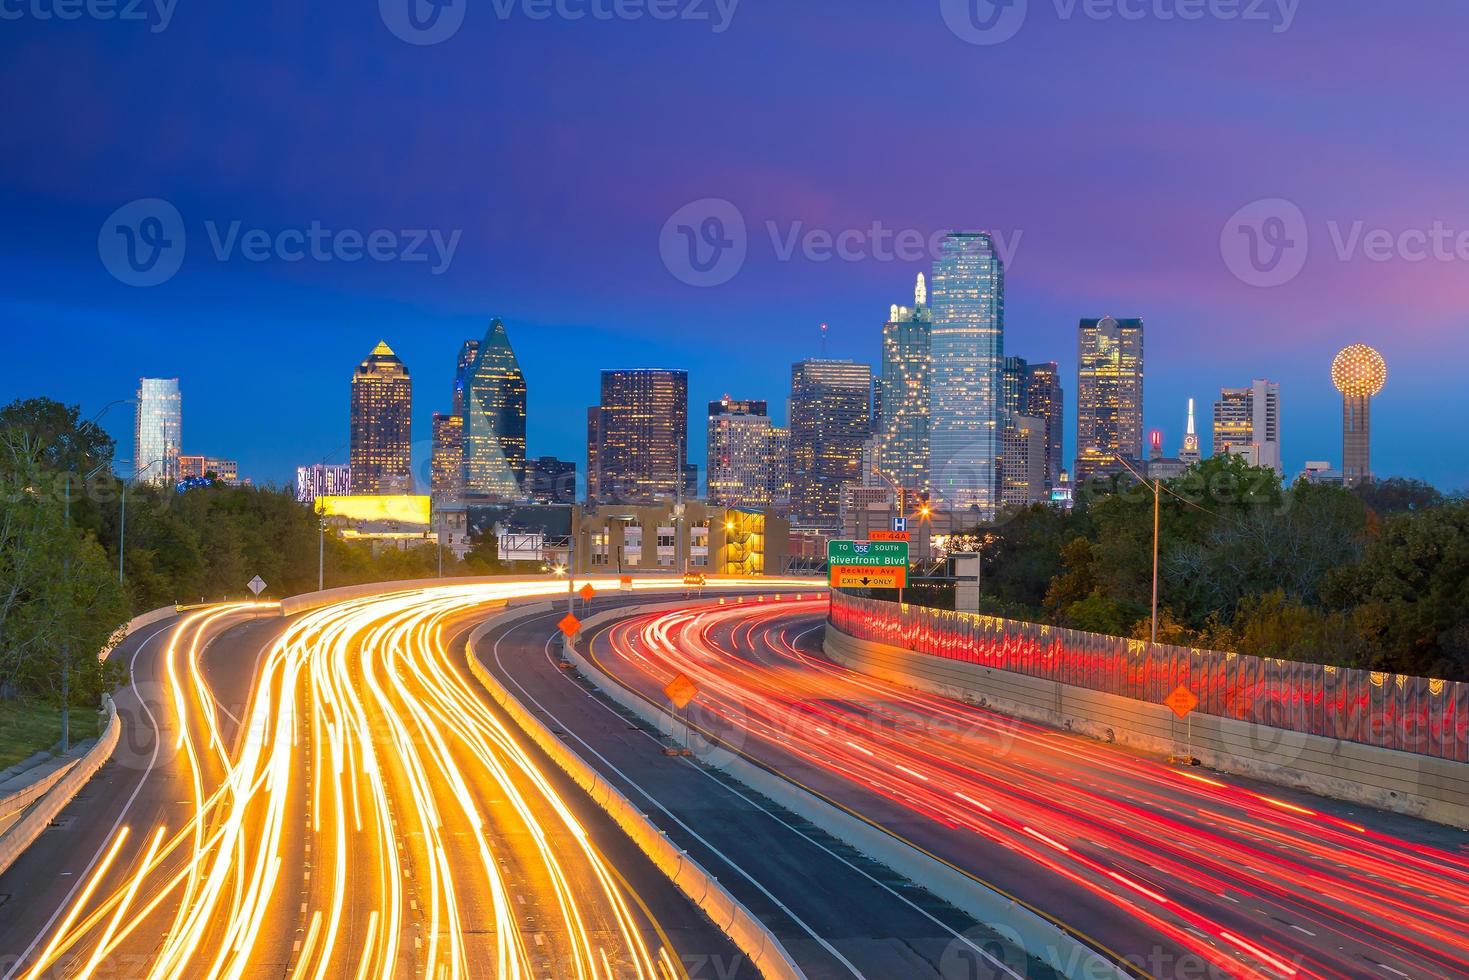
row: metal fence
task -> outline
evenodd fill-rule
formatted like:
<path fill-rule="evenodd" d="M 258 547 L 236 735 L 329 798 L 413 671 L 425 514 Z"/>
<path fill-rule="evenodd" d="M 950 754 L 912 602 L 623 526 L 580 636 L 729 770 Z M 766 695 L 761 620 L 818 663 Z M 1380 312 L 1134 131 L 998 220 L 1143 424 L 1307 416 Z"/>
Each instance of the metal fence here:
<path fill-rule="evenodd" d="M 1469 684 L 1150 643 L 1038 624 L 848 596 L 832 590 L 831 623 L 853 637 L 1157 704 L 1182 683 L 1199 698 L 1198 711 L 1210 715 L 1462 762 L 1469 762 Z"/>

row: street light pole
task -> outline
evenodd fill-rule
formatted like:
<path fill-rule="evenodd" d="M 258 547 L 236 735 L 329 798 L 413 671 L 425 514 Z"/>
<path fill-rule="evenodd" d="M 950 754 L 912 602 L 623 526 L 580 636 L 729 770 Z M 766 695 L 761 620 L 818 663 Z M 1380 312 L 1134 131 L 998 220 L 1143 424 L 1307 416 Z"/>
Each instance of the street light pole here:
<path fill-rule="evenodd" d="M 1151 617 L 1151 643 L 1157 645 L 1158 617 L 1158 573 L 1159 551 L 1159 522 L 1161 487 L 1161 479 L 1155 479 L 1153 488 L 1155 499 L 1153 530 L 1153 551 Z"/>

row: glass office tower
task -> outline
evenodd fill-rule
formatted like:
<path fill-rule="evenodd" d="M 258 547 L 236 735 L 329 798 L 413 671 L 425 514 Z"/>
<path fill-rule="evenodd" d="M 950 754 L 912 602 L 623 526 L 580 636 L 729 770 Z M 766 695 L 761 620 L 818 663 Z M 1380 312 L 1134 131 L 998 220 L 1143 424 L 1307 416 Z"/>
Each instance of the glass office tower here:
<path fill-rule="evenodd" d="M 135 416 L 134 471 L 136 479 L 154 483 L 174 483 L 180 479 L 179 459 L 181 444 L 181 396 L 178 378 L 140 378 Z"/>
<path fill-rule="evenodd" d="M 810 359 L 793 364 L 789 412 L 791 456 L 791 512 L 793 521 L 804 526 L 834 529 L 839 528 L 842 483 L 862 483 L 863 444 L 871 437 L 872 372 L 870 366 L 847 360 Z"/>
<path fill-rule="evenodd" d="M 492 322 L 466 375 L 463 405 L 463 453 L 464 489 L 466 493 L 508 499 L 519 498 L 525 477 L 527 397 L 526 383 L 502 321 L 496 317 Z"/>
<path fill-rule="evenodd" d="M 929 482 L 931 494 L 949 511 L 976 510 L 980 519 L 991 519 L 997 510 L 999 473 L 1004 319 L 1004 266 L 990 235 L 983 233 L 953 233 L 944 238 L 934 268 L 931 295 L 932 312 L 929 438 Z"/>
<path fill-rule="evenodd" d="M 879 436 L 878 464 L 883 473 L 897 485 L 909 490 L 922 492 L 928 489 L 929 426 L 932 323 L 924 276 L 921 272 L 917 278 L 914 307 L 894 305 L 883 329 L 881 374 L 883 397 Z"/>

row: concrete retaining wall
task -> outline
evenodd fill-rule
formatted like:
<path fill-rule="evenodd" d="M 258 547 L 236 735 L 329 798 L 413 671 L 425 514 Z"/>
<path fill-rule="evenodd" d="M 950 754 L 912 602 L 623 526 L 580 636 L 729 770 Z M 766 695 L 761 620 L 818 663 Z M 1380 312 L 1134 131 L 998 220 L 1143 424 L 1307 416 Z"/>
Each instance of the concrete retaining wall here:
<path fill-rule="evenodd" d="M 108 715 L 108 722 L 104 733 L 87 753 L 66 771 L 21 820 L 16 823 L 0 841 L 0 873 L 4 872 L 35 839 L 39 836 L 91 777 L 110 757 L 120 737 L 120 722 L 111 698 L 104 695 L 104 705 Z"/>
<path fill-rule="evenodd" d="M 699 753 L 702 763 L 725 771 L 735 779 L 875 861 L 886 866 L 955 907 L 1028 954 L 1048 964 L 1062 976 L 1092 980 L 1129 975 L 1045 914 L 1023 905 L 954 866 L 773 773 L 744 757 L 739 751 L 716 745 L 712 751 Z M 613 701 L 665 733 L 680 730 L 666 710 L 604 673 L 568 642 L 564 653 L 579 672 Z M 612 610 L 592 616 L 582 623 L 584 630 L 612 620 L 662 608 L 650 605 L 629 609 Z M 666 608 L 686 608 L 687 603 L 672 603 Z"/>
<path fill-rule="evenodd" d="M 1005 713 L 1159 754 L 1190 753 L 1209 767 L 1461 827 L 1469 827 L 1469 764 L 1460 763 L 1196 713 L 1191 723 L 1178 720 L 1167 707 L 979 665 L 924 654 L 878 642 L 858 639 L 827 625 L 824 651 L 837 663 L 901 685 L 975 703 Z"/>
<path fill-rule="evenodd" d="M 763 976 L 775 980 L 799 980 L 805 976 L 773 933 L 696 861 L 672 844 L 648 817 L 524 708 L 473 654 L 477 640 L 504 620 L 497 619 L 484 624 L 471 633 L 466 650 L 470 671 L 523 731 L 603 809 L 658 868 L 712 920 L 751 961 Z M 517 610 L 517 616 L 535 615 L 553 608 L 548 602 Z"/>

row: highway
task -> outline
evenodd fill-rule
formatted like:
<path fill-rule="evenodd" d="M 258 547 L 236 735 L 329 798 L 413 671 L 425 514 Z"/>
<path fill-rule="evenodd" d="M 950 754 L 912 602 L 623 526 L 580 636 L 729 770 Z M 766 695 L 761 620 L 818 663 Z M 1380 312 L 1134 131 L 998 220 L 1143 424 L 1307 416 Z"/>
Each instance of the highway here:
<path fill-rule="evenodd" d="M 566 609 L 559 602 L 555 609 L 498 624 L 479 640 L 473 653 L 526 706 L 658 825 L 679 846 L 690 853 L 772 930 L 808 976 L 891 978 L 1051 977 L 1052 972 L 1037 960 L 1017 955 L 994 933 L 802 820 L 692 758 L 665 755 L 662 737 L 596 694 L 573 672 L 559 668 L 561 638 L 555 625 Z M 602 613 L 627 600 L 599 596 L 591 609 Z"/>
<path fill-rule="evenodd" d="M 588 648 L 601 667 L 661 705 L 663 685 L 681 673 L 699 688 L 688 718 L 696 730 L 878 823 L 904 839 L 1054 918 L 1142 976 L 1319 977 L 1469 977 L 1469 833 L 1156 760 L 957 702 L 905 689 L 838 667 L 819 654 L 826 603 L 821 601 L 712 605 L 629 617 L 587 638 Z"/>
<path fill-rule="evenodd" d="M 525 585 L 445 587 L 343 602 L 283 620 L 274 604 L 216 606 L 192 612 L 121 650 L 133 664 L 123 748 L 58 822 L 0 881 L 0 951 L 7 976 L 247 977 L 251 976 L 698 978 L 740 960 L 735 949 L 558 770 L 532 751 L 468 674 L 463 641 L 471 626 L 496 613 L 508 600 L 565 588 L 557 581 Z"/>

